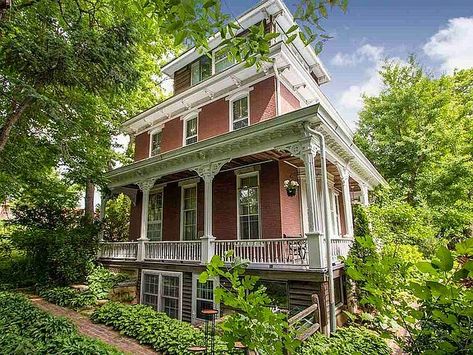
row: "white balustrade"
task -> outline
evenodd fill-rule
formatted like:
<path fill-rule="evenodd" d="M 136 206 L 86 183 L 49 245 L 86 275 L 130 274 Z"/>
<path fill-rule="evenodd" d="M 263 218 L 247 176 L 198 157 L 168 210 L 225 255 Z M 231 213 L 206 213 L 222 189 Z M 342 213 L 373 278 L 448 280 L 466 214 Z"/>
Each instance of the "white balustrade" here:
<path fill-rule="evenodd" d="M 348 254 L 350 249 L 353 242 L 353 238 L 342 238 L 339 237 L 335 238 L 331 238 L 332 261 L 332 262 L 337 263 L 341 262 L 340 257 L 347 257 Z"/>
<path fill-rule="evenodd" d="M 224 262 L 232 262 L 238 257 L 255 264 L 267 264 L 272 265 L 276 264 L 295 265 L 308 265 L 307 250 L 307 238 L 281 238 L 279 239 L 238 240 L 215 240 L 215 254 L 220 256 Z M 231 250 L 233 251 L 232 255 L 226 255 Z"/>
<path fill-rule="evenodd" d="M 145 243 L 145 260 L 156 261 L 183 261 L 200 262 L 201 258 L 201 240 L 195 241 L 151 241 Z"/>
<path fill-rule="evenodd" d="M 100 245 L 99 254 L 100 258 L 109 259 L 118 259 L 131 260 L 135 260 L 137 256 L 137 246 L 138 246 L 137 242 L 101 242 Z"/>

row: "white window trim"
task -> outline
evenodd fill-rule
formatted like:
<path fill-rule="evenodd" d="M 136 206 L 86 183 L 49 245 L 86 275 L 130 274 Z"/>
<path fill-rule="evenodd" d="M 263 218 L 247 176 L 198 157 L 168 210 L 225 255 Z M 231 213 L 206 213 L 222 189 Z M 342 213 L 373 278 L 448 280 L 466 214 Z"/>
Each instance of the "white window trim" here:
<path fill-rule="evenodd" d="M 197 229 L 198 221 L 198 189 L 197 182 L 194 181 L 196 180 L 192 180 L 186 184 L 187 180 L 180 185 L 181 189 L 180 208 L 180 240 L 184 242 L 184 235 L 183 237 L 184 229 L 183 223 L 184 221 L 184 189 L 191 188 L 195 188 L 196 190 L 196 227 Z M 198 230 L 197 232 L 197 238 L 198 236 Z"/>
<path fill-rule="evenodd" d="M 183 276 L 182 272 L 173 272 L 169 271 L 157 270 L 143 269 L 141 273 L 141 277 L 140 300 L 140 304 L 143 304 L 144 288 L 144 278 L 145 274 L 157 275 L 159 276 L 158 293 L 158 311 L 162 313 L 161 308 L 162 281 L 162 276 L 170 276 L 179 278 L 179 306 L 178 319 L 182 321 L 182 311 L 183 291 L 182 293 L 183 287 Z"/>
<path fill-rule="evenodd" d="M 193 273 L 192 276 L 192 309 L 191 322 L 194 323 L 198 321 L 205 321 L 197 317 L 197 285 L 199 281 L 199 273 Z M 220 304 L 216 303 L 215 298 L 215 290 L 219 285 L 220 280 L 218 276 L 214 278 L 209 279 L 213 281 L 213 291 L 214 289 L 213 297 L 214 309 L 216 309 L 219 313 L 217 314 L 220 314 Z"/>
<path fill-rule="evenodd" d="M 154 187 L 154 188 L 150 190 L 150 196 L 153 194 L 157 193 L 161 193 L 162 195 L 162 199 L 161 218 L 160 232 L 161 238 L 161 242 L 163 239 L 163 233 L 162 235 L 163 229 L 163 222 L 164 204 L 164 185 L 160 185 L 162 186 Z M 147 231 L 149 231 L 149 219 L 148 222 L 148 226 Z M 148 211 L 149 209 L 149 204 L 148 206 Z"/>
<path fill-rule="evenodd" d="M 152 155 L 152 143 L 153 135 L 154 135 L 161 132 L 162 135 L 162 126 L 160 126 L 154 129 L 149 131 L 149 157 L 152 157 L 156 155 Z M 161 154 L 161 151 L 159 154 L 155 154 L 157 155 Z M 161 138 L 162 140 L 162 137 Z"/>
<path fill-rule="evenodd" d="M 244 90 L 246 91 L 236 93 L 236 94 L 231 96 L 229 99 L 229 132 L 234 131 L 233 124 L 234 124 L 233 117 L 233 103 L 236 101 L 246 97 L 247 98 L 248 114 L 248 118 L 247 116 L 248 123 L 247 127 L 251 126 L 251 121 L 250 116 L 251 118 L 250 103 L 250 90 Z M 235 121 L 237 122 L 242 120 L 244 119 L 242 119 Z"/>
<path fill-rule="evenodd" d="M 239 194 L 241 179 L 246 177 L 253 176 L 257 176 L 258 182 L 258 197 L 257 195 L 258 203 L 258 239 L 262 239 L 262 230 L 261 215 L 261 211 L 260 188 L 261 190 L 260 183 L 260 176 L 259 171 L 252 171 L 254 172 L 242 173 L 236 175 L 237 183 L 237 192 L 236 196 L 237 202 L 237 239 L 241 241 L 240 218 L 240 198 Z"/>
<path fill-rule="evenodd" d="M 182 146 L 185 146 L 194 144 L 200 141 L 198 139 L 199 125 L 199 111 L 194 111 L 182 118 L 183 122 L 183 139 Z M 187 138 L 190 138 L 195 136 L 188 137 L 186 137 L 187 127 L 187 122 L 192 119 L 196 118 L 196 131 L 195 138 L 196 136 L 196 142 L 188 144 L 187 143 Z"/>

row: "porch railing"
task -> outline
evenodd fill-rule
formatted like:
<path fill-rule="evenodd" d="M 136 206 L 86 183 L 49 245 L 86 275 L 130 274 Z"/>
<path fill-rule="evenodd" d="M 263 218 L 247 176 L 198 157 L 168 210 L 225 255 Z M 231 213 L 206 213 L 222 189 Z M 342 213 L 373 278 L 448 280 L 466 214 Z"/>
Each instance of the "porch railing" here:
<path fill-rule="evenodd" d="M 224 262 L 232 262 L 238 257 L 248 261 L 252 264 L 267 265 L 294 265 L 309 266 L 309 254 L 307 238 L 303 237 L 288 237 L 290 238 L 239 240 L 213 240 L 215 254 L 220 256 Z M 143 243 L 144 249 L 143 259 L 149 261 L 202 262 L 202 240 L 195 241 L 147 241 Z M 121 260 L 138 260 L 138 242 L 100 242 L 99 258 Z M 340 257 L 347 257 L 354 239 L 337 237 L 331 239 L 331 255 L 333 263 L 340 263 Z M 228 254 L 230 250 L 234 251 Z"/>
<path fill-rule="evenodd" d="M 201 243 L 200 239 L 195 241 L 168 241 L 146 242 L 145 245 L 145 260 L 162 261 L 182 261 L 201 262 Z"/>
<path fill-rule="evenodd" d="M 275 264 L 298 265 L 308 265 L 307 242 L 307 238 L 287 238 L 283 239 L 269 239 L 247 240 L 215 240 L 215 254 L 220 256 L 224 262 L 232 262 L 238 257 L 246 260 L 254 264 Z M 233 251 L 230 255 L 226 254 L 231 250 Z"/>
<path fill-rule="evenodd" d="M 135 260 L 137 258 L 138 242 L 100 242 L 99 258 L 110 259 Z"/>
<path fill-rule="evenodd" d="M 340 257 L 346 257 L 348 254 L 353 242 L 353 239 L 349 238 L 342 238 L 338 237 L 336 238 L 331 238 L 331 240 L 332 262 L 335 263 L 340 262 Z"/>

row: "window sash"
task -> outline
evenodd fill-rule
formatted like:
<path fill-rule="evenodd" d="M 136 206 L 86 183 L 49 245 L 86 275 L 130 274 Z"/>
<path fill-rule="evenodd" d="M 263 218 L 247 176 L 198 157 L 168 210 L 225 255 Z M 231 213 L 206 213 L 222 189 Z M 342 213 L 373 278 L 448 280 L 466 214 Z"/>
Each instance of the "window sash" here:
<path fill-rule="evenodd" d="M 241 128 L 247 127 L 249 123 L 249 113 L 248 100 L 248 96 L 244 96 L 244 97 L 237 99 L 232 102 L 232 121 L 233 131 Z"/>
<path fill-rule="evenodd" d="M 198 60 L 191 64 L 191 85 L 194 85 L 199 83 L 212 75 L 211 70 L 212 72 L 212 63 L 210 59 L 206 56 L 202 56 L 202 57 L 198 59 Z"/>
<path fill-rule="evenodd" d="M 219 73 L 223 71 L 234 64 L 234 61 L 229 60 L 228 57 L 228 47 L 223 47 L 214 51 L 214 66 L 215 74 Z"/>
<path fill-rule="evenodd" d="M 173 318 L 180 319 L 181 315 L 182 279 L 182 275 L 175 273 L 156 271 L 144 271 L 142 274 L 142 289 L 143 287 L 141 303 L 152 306 L 157 311 L 163 312 Z"/>
<path fill-rule="evenodd" d="M 182 234 L 183 240 L 197 240 L 197 185 L 185 187 L 182 188 Z"/>
<path fill-rule="evenodd" d="M 219 283 L 219 279 L 218 277 L 210 279 L 204 284 L 199 283 L 199 274 L 195 273 L 193 274 L 192 293 L 192 319 L 193 321 L 197 320 L 202 321 L 207 320 L 200 313 L 202 309 L 207 309 L 211 308 L 214 309 L 219 310 L 219 305 L 215 301 L 215 294 L 214 292 Z"/>
<path fill-rule="evenodd" d="M 163 190 L 155 192 L 150 193 L 148 207 L 148 223 L 147 236 L 149 240 L 155 240 L 157 241 L 162 240 L 162 233 L 163 199 Z"/>
<path fill-rule="evenodd" d="M 152 156 L 156 155 L 160 153 L 161 149 L 162 132 L 160 130 L 159 132 L 152 134 L 151 141 L 151 154 Z"/>
<path fill-rule="evenodd" d="M 238 211 L 239 235 L 240 239 L 260 239 L 260 212 L 259 189 L 259 178 L 258 174 L 254 174 L 247 176 L 238 176 Z"/>
<path fill-rule="evenodd" d="M 197 142 L 198 127 L 197 126 L 197 116 L 194 117 L 186 120 L 185 123 L 185 141 L 186 145 L 192 144 Z"/>

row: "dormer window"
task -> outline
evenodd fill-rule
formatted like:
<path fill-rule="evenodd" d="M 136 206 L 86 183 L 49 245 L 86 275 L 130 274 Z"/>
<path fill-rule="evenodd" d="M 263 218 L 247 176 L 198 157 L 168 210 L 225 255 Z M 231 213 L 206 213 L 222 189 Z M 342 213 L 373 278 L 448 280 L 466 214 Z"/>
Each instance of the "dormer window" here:
<path fill-rule="evenodd" d="M 214 51 L 214 73 L 216 74 L 221 72 L 227 68 L 234 64 L 234 62 L 228 59 L 228 47 L 224 46 L 224 47 L 218 49 Z"/>
<path fill-rule="evenodd" d="M 162 131 L 160 130 L 152 133 L 151 134 L 151 139 L 150 156 L 154 156 L 160 153 L 162 151 L 161 150 Z"/>
<path fill-rule="evenodd" d="M 195 62 L 191 64 L 191 85 L 194 85 L 198 83 L 211 76 L 212 72 L 212 64 L 211 60 L 208 56 L 204 55 L 196 61 Z"/>
<path fill-rule="evenodd" d="M 185 140 L 184 141 L 185 145 L 189 145 L 197 142 L 197 115 L 194 115 L 184 120 L 184 136 Z"/>
<path fill-rule="evenodd" d="M 237 130 L 249 126 L 249 120 L 248 97 L 247 93 L 245 96 L 237 98 L 231 102 L 231 112 L 232 126 L 232 130 Z"/>

